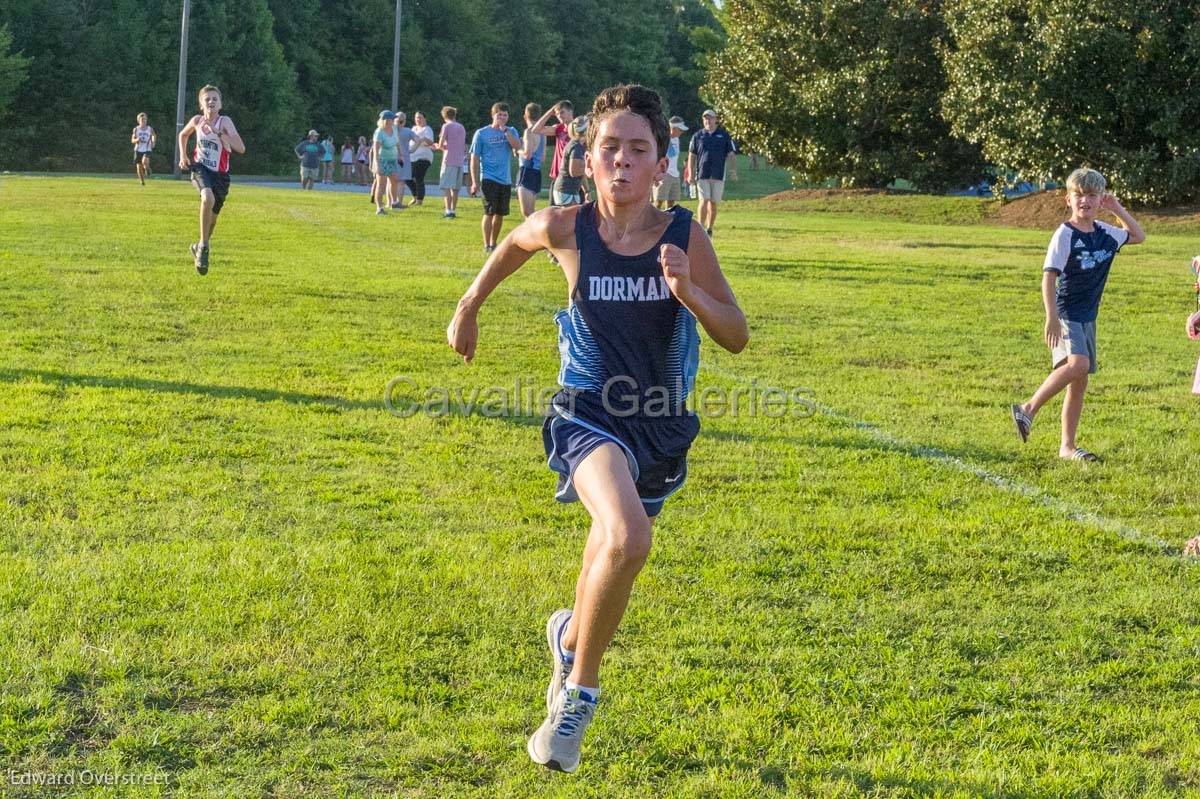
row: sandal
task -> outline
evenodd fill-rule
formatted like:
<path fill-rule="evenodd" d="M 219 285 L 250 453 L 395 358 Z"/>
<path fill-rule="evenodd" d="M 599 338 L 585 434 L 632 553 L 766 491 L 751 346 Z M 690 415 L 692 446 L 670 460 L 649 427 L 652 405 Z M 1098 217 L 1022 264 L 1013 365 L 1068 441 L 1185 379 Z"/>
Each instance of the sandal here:
<path fill-rule="evenodd" d="M 1029 436 L 1032 424 L 1032 419 L 1023 411 L 1021 406 L 1014 403 L 1011 407 L 1011 415 L 1018 434 L 1022 442 L 1026 442 Z"/>
<path fill-rule="evenodd" d="M 1068 460 L 1090 462 L 1101 462 L 1101 459 L 1093 453 L 1082 448 L 1076 448 L 1073 453 L 1069 456 Z"/>

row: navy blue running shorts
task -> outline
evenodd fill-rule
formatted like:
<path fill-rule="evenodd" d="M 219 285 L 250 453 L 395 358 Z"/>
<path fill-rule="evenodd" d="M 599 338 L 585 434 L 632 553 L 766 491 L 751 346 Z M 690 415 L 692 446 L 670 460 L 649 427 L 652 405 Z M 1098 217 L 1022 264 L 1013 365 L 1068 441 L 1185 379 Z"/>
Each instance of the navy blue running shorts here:
<path fill-rule="evenodd" d="M 527 165 L 519 169 L 518 182 L 519 186 L 535 194 L 539 193 L 541 189 L 541 170 Z"/>
<path fill-rule="evenodd" d="M 615 443 L 624 450 L 639 497 L 648 516 L 653 517 L 660 513 L 666 499 L 684 484 L 687 474 L 687 453 L 699 430 L 699 419 L 692 413 L 660 417 L 633 416 L 627 417 L 611 415 L 604 407 L 599 395 L 564 389 L 555 396 L 543 424 L 543 441 L 550 468 L 558 474 L 556 499 L 565 503 L 579 500 L 573 482 L 573 474 L 579 463 L 597 447 L 606 443 Z"/>

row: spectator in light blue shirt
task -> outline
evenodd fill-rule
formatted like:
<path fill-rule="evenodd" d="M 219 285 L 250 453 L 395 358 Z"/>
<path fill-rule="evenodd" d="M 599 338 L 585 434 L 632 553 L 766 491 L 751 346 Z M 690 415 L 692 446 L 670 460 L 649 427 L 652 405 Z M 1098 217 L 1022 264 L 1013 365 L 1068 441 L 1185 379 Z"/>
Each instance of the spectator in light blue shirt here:
<path fill-rule="evenodd" d="M 471 195 L 482 188 L 484 203 L 484 212 L 482 227 L 485 253 L 491 253 L 495 249 L 503 222 L 503 217 L 509 214 L 512 188 L 511 181 L 512 156 L 522 150 L 522 142 L 516 129 L 506 125 L 510 110 L 506 103 L 497 102 L 492 107 L 492 124 L 477 130 L 473 136 L 470 151 Z"/>

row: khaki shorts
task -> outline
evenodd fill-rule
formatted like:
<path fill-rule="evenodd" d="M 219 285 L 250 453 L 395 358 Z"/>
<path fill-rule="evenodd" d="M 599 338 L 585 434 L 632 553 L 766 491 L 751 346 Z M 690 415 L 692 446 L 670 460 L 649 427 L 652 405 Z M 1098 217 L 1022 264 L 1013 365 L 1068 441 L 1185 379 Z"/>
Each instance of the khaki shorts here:
<path fill-rule="evenodd" d="M 652 187 L 652 200 L 655 202 L 671 202 L 678 203 L 681 197 L 680 182 L 679 177 L 667 174 L 663 178 L 661 183 Z"/>
<path fill-rule="evenodd" d="M 319 168 L 308 168 L 300 166 L 301 181 L 310 180 L 315 181 L 319 179 Z"/>
<path fill-rule="evenodd" d="M 1097 372 L 1096 333 L 1095 322 L 1078 322 L 1060 319 L 1062 335 L 1058 345 L 1052 349 L 1052 364 L 1054 369 L 1065 363 L 1070 355 L 1083 355 L 1088 357 L 1090 362 L 1089 374 Z"/>
<path fill-rule="evenodd" d="M 441 170 L 439 182 L 440 189 L 455 190 L 459 189 L 462 182 L 462 166 L 454 166 L 444 165 Z"/>
<path fill-rule="evenodd" d="M 721 202 L 723 196 L 724 180 L 706 179 L 697 180 L 697 186 L 700 200 L 709 200 L 715 203 Z"/>

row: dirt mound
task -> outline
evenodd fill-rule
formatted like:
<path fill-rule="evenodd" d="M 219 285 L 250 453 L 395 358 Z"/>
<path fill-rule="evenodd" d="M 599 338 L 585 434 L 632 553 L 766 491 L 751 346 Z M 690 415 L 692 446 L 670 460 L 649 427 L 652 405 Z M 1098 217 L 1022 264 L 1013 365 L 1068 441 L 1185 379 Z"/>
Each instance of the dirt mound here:
<path fill-rule="evenodd" d="M 988 222 L 1007 226 L 1028 228 L 1053 229 L 1069 217 L 1069 209 L 1066 204 L 1062 190 L 1048 190 L 1022 196 L 1004 203 L 991 203 L 985 217 Z M 1106 214 L 1099 217 L 1115 224 L 1115 219 Z"/>
<path fill-rule="evenodd" d="M 996 203 L 990 206 L 985 218 L 988 223 L 1017 227 L 1049 229 L 1054 227 L 1067 219 L 1069 215 L 1062 190 L 1047 190 L 1018 198 L 1003 204 Z M 1130 204 L 1128 208 L 1138 221 L 1144 225 L 1177 225 L 1181 223 L 1200 224 L 1200 206 L 1153 207 Z M 1120 224 L 1115 216 L 1106 212 L 1097 217 L 1111 224 Z"/>

